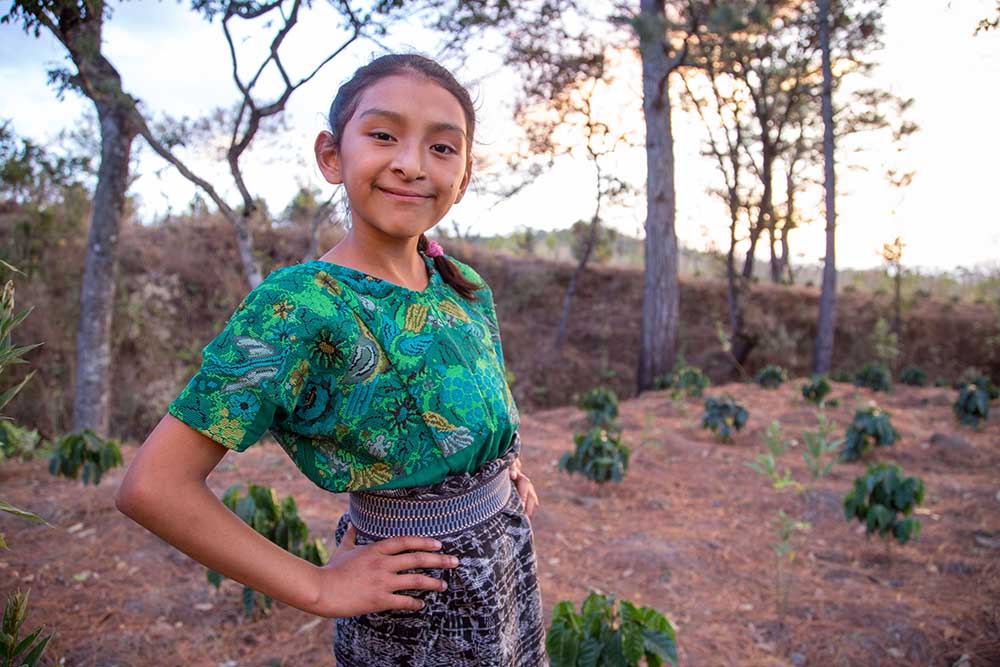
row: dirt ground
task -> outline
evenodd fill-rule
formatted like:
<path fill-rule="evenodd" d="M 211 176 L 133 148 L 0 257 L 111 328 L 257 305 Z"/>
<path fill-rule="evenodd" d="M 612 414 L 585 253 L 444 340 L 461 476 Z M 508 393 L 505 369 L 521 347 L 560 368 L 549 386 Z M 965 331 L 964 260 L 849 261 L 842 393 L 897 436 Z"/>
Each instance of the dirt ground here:
<path fill-rule="evenodd" d="M 737 384 L 709 389 L 709 394 L 732 393 L 750 410 L 750 421 L 731 444 L 721 444 L 699 426 L 703 403 L 696 398 L 673 404 L 665 392 L 651 392 L 622 403 L 623 440 L 632 447 L 632 462 L 624 483 L 604 488 L 558 471 L 557 458 L 570 447 L 582 413 L 569 407 L 522 415 L 525 469 L 537 484 L 543 505 L 533 520 L 546 617 L 559 599 L 582 600 L 591 588 L 658 609 L 672 621 L 678 636 L 680 663 L 688 667 L 745 666 L 925 666 L 987 667 L 1000 662 L 1000 419 L 975 432 L 958 426 L 951 412 L 952 390 L 900 387 L 889 396 L 834 383 L 840 407 L 827 410 L 842 434 L 855 409 L 873 398 L 890 413 L 902 440 L 874 458 L 894 462 L 925 481 L 928 496 L 918 514 L 923 526 L 919 542 L 890 548 L 844 520 L 840 502 L 864 464 L 839 465 L 806 495 L 778 494 L 744 465 L 764 449 L 762 434 L 772 419 L 779 420 L 789 438 L 815 427 L 815 409 L 800 400 L 797 380 L 773 391 Z M 277 603 L 269 615 L 249 621 L 242 618 L 241 586 L 228 580 L 217 593 L 206 583 L 205 569 L 115 511 L 112 499 L 124 469 L 112 471 L 97 488 L 50 477 L 44 462 L 6 463 L 0 468 L 0 497 L 42 515 L 56 527 L 35 526 L 0 514 L 0 527 L 12 549 L 0 554 L 0 594 L 31 587 L 28 629 L 43 624 L 54 633 L 44 664 L 79 666 L 174 666 L 210 667 L 332 665 L 332 623 Z M 209 481 L 218 494 L 231 485 L 251 481 L 294 495 L 311 532 L 332 544 L 332 532 L 346 500 L 312 487 L 274 443 L 266 443 L 225 458 Z M 787 612 L 781 625 L 776 611 L 774 525 L 779 508 L 813 526 L 797 540 Z M 799 481 L 808 477 L 797 445 L 783 459 Z M 135 443 L 124 449 L 126 465 L 135 454 Z"/>

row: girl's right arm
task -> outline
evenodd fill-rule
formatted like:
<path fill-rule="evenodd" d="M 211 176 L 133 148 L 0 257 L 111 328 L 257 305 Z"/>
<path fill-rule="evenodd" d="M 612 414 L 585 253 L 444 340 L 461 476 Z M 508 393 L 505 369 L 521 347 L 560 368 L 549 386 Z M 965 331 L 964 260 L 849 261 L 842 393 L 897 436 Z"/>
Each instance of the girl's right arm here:
<path fill-rule="evenodd" d="M 327 565 L 319 567 L 293 555 L 264 538 L 223 505 L 206 484 L 207 477 L 229 450 L 170 415 L 165 416 L 145 441 L 127 471 L 115 498 L 117 509 L 203 565 L 272 598 L 313 614 L 326 617 L 346 617 L 391 609 L 418 610 L 424 605 L 419 599 L 394 593 L 400 590 L 445 590 L 444 581 L 420 574 L 398 574 L 403 570 L 456 568 L 458 559 L 437 552 L 442 545 L 434 539 L 415 537 L 393 538 L 365 546 L 355 546 L 355 529 L 351 526 Z"/>

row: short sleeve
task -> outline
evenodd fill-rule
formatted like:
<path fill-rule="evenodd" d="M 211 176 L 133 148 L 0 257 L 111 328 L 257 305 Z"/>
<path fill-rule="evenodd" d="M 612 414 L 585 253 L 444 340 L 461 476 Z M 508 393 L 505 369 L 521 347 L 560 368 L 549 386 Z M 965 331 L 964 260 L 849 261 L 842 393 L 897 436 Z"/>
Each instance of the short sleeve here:
<path fill-rule="evenodd" d="M 202 363 L 198 371 L 168 408 L 168 413 L 227 448 L 242 452 L 258 441 L 276 420 L 292 413 L 310 370 L 308 354 L 290 326 L 290 317 L 296 308 L 294 291 L 280 281 L 272 279 L 273 274 L 245 297 L 216 338 L 203 348 Z"/>

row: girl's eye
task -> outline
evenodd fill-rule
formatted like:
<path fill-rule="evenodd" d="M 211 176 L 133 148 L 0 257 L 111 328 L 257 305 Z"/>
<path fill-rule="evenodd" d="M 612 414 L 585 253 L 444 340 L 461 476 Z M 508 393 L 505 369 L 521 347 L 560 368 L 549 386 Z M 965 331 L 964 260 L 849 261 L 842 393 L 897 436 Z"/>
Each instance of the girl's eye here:
<path fill-rule="evenodd" d="M 457 154 L 456 150 L 450 146 L 445 144 L 435 144 L 431 146 L 431 150 L 445 155 Z"/>
<path fill-rule="evenodd" d="M 381 141 L 390 141 L 393 139 L 392 135 L 385 132 L 377 131 L 369 134 L 370 137 L 376 140 Z"/>

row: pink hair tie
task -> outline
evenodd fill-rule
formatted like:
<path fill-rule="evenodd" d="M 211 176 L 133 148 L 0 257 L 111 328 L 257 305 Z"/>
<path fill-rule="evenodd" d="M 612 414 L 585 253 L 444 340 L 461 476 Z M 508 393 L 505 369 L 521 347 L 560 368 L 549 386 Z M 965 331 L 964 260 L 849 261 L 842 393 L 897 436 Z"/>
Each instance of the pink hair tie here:
<path fill-rule="evenodd" d="M 444 252 L 442 246 L 433 240 L 429 240 L 427 247 L 425 251 L 425 255 L 429 257 L 436 257 L 443 256 Z"/>

